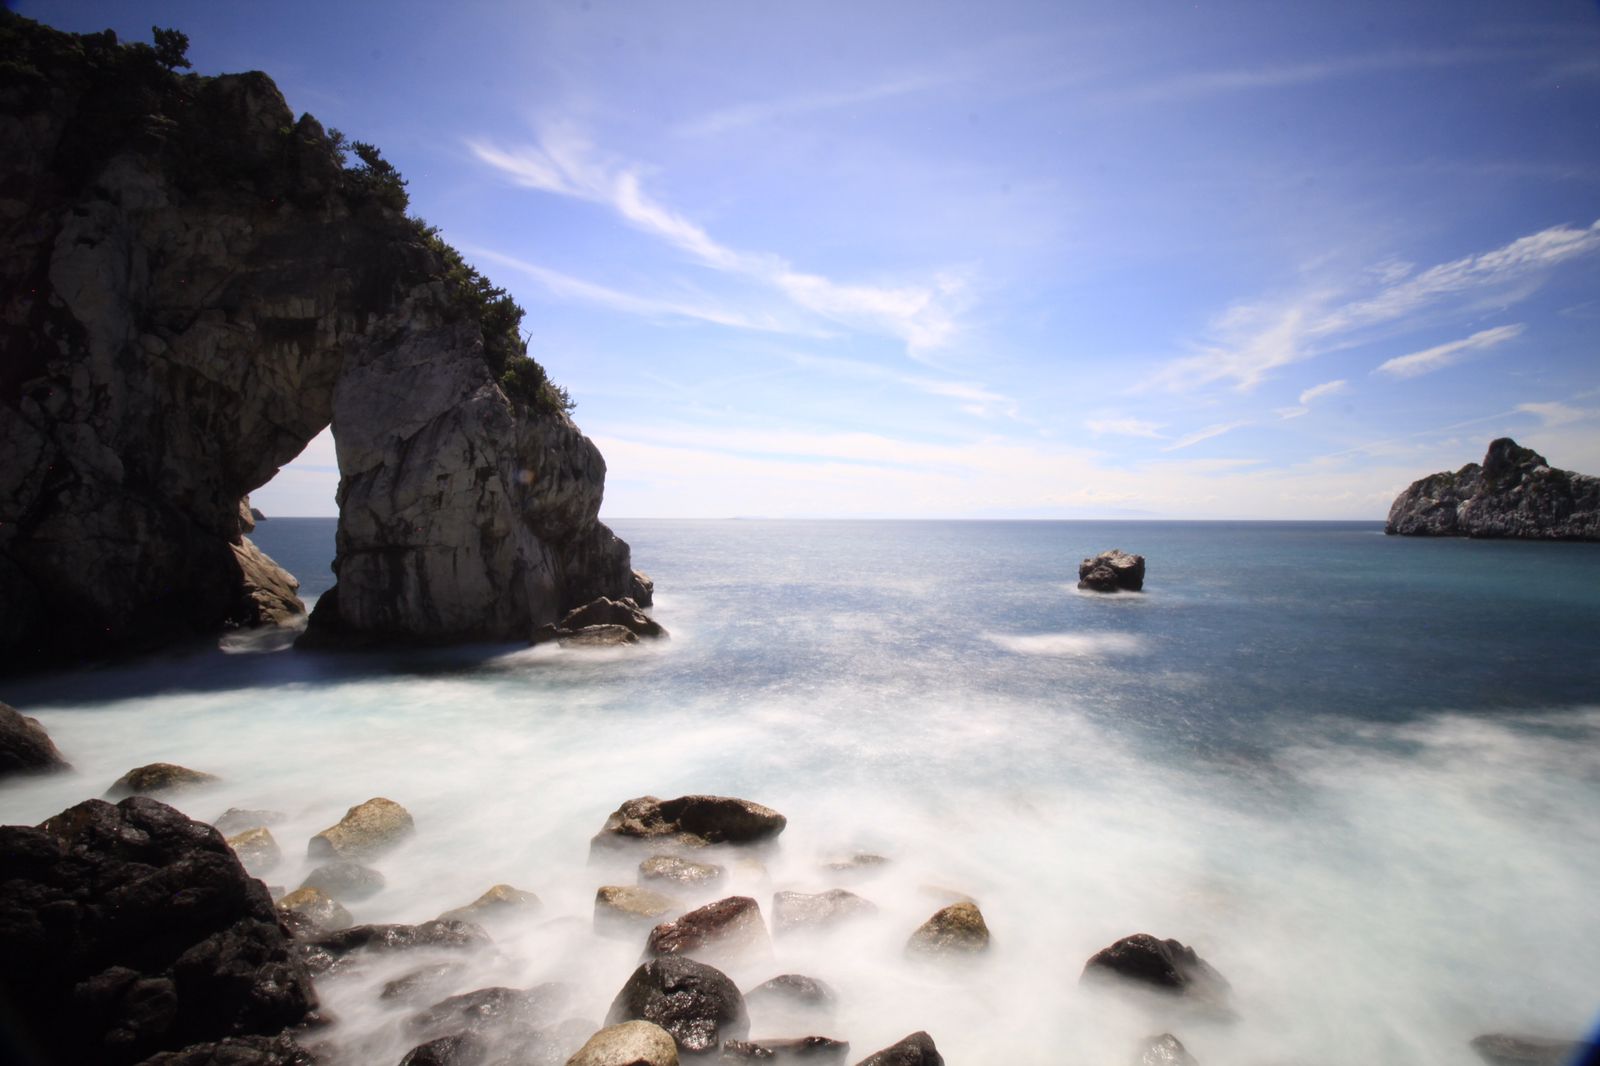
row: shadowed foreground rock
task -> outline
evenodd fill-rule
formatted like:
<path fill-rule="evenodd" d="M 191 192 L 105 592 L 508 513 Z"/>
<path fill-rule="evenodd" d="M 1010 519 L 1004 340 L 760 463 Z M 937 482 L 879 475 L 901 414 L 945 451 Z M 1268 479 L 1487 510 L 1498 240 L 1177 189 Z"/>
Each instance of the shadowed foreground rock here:
<path fill-rule="evenodd" d="M 944 1061 L 929 1034 L 923 1031 L 919 1031 L 904 1038 L 900 1041 L 863 1059 L 857 1066 L 943 1066 Z"/>
<path fill-rule="evenodd" d="M 264 885 L 250 878 L 218 832 L 157 801 L 135 796 L 115 805 L 90 799 L 34 827 L 0 827 L 0 984 L 26 1039 L 40 1047 L 51 1063 L 132 1064 L 156 1053 L 233 1036 L 271 1036 L 302 1021 L 317 1004 L 306 970 L 293 958 Z"/>
<path fill-rule="evenodd" d="M 281 1036 L 276 1038 L 258 1037 L 240 1037 L 194 1045 L 177 1052 L 162 1052 L 148 1059 L 139 1066 L 317 1066 L 316 1058 L 288 1037 Z"/>
<path fill-rule="evenodd" d="M 605 1020 L 608 1026 L 631 1020 L 651 1021 L 671 1034 L 682 1052 L 695 1054 L 714 1052 L 725 1039 L 742 1040 L 748 1036 L 748 1021 L 743 998 L 732 981 L 717 969 L 686 957 L 672 956 L 648 962 L 637 969 L 617 995 Z"/>
<path fill-rule="evenodd" d="M 1414 482 L 1397 497 L 1388 514 L 1385 533 L 1398 535 L 1600 541 L 1600 478 L 1552 468 L 1541 454 L 1501 437 L 1490 444 L 1482 464 L 1470 463 L 1457 471 L 1437 473 Z"/>
<path fill-rule="evenodd" d="M 46 732 L 36 719 L 24 715 L 0 701 L 0 780 L 12 774 L 47 772 L 71 769 Z"/>
<path fill-rule="evenodd" d="M 1494 1033 L 1477 1036 L 1470 1043 L 1474 1051 L 1491 1066 L 1593 1066 L 1600 1057 L 1600 1049 L 1574 1041 L 1515 1034 Z"/>

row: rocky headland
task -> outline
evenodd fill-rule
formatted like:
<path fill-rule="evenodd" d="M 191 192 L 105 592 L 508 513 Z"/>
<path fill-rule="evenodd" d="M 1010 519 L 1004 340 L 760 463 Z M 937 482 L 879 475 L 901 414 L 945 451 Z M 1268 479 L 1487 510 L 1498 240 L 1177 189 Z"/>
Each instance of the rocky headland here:
<path fill-rule="evenodd" d="M 306 638 L 323 645 L 397 641 L 521 640 L 598 596 L 650 605 L 649 581 L 631 570 L 629 547 L 597 520 L 606 475 L 602 455 L 569 418 L 570 402 L 526 353 L 519 308 L 407 210 L 404 181 L 373 146 L 346 142 L 307 113 L 296 117 L 270 78 L 258 72 L 208 77 L 176 72 L 172 55 L 110 34 L 70 35 L 4 12 L 0 19 L 0 309 L 0 669 L 64 662 L 230 627 L 295 622 L 305 613 L 293 578 L 251 544 L 248 496 L 331 422 L 340 470 L 336 584 L 319 602 Z"/>
<path fill-rule="evenodd" d="M 1384 532 L 1398 535 L 1600 541 L 1600 478 L 1552 467 L 1542 455 L 1506 437 L 1492 441 L 1482 464 L 1470 463 L 1455 472 L 1440 472 L 1414 482 L 1395 499 L 1388 516 Z"/>

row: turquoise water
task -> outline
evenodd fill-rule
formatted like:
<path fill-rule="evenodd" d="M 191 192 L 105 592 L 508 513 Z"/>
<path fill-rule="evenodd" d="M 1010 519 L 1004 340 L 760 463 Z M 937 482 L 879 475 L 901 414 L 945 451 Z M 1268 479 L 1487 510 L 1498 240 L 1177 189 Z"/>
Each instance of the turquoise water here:
<path fill-rule="evenodd" d="M 544 897 L 543 915 L 508 933 L 468 986 L 568 978 L 584 988 L 597 1022 L 637 958 L 639 945 L 597 941 L 586 929 L 594 888 L 632 875 L 586 865 L 587 839 L 623 798 L 700 791 L 747 795 L 790 815 L 781 850 L 734 880 L 768 910 L 772 891 L 835 888 L 819 859 L 863 847 L 894 860 L 874 877 L 845 885 L 880 904 L 880 917 L 842 938 L 781 944 L 771 965 L 735 975 L 743 987 L 782 971 L 808 972 L 837 984 L 846 1004 L 836 1027 L 858 1056 L 926 1027 L 952 1063 L 1124 1061 L 1138 1036 L 1170 1028 L 1205 1062 L 1474 1063 L 1468 1038 L 1495 1028 L 1577 1035 L 1600 1008 L 1600 705 L 1600 546 L 1384 538 L 1377 523 L 1260 523 L 615 521 L 658 587 L 655 615 L 674 635 L 662 645 L 597 653 L 503 647 L 357 657 L 199 650 L 140 663 L 13 682 L 4 698 L 44 721 L 79 773 L 0 789 L 6 821 L 36 821 L 104 787 L 130 766 L 163 758 L 223 774 L 225 784 L 174 801 L 199 818 L 232 805 L 284 809 L 285 866 L 266 880 L 298 884 L 302 840 L 369 795 L 390 795 L 417 815 L 418 838 L 383 862 L 390 889 L 353 909 L 358 920 L 424 920 L 504 880 Z M 1233 982 L 1240 1020 L 1230 1026 L 1158 1015 L 1078 990 L 1076 975 L 1092 951 L 1137 930 L 1191 942 Z M 899 947 L 948 889 L 977 897 L 997 940 L 989 961 L 970 972 L 926 972 L 905 961 Z M 370 993 L 382 970 L 324 987 L 352 1062 L 398 1062 L 392 1019 Z M 314 597 L 327 587 L 333 520 L 271 519 L 254 536 Z M 1113 546 L 1148 556 L 1147 593 L 1107 597 L 1075 591 L 1077 560 Z"/>

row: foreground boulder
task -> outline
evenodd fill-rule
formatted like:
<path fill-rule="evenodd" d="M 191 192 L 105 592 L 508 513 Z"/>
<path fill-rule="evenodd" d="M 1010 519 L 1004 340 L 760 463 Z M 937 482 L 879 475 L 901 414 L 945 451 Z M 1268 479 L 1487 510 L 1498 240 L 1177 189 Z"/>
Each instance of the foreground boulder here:
<path fill-rule="evenodd" d="M 414 832 L 414 819 L 404 807 L 389 799 L 377 797 L 349 809 L 339 823 L 312 836 L 307 853 L 312 858 L 335 858 L 347 860 L 366 859 L 393 848 Z"/>
<path fill-rule="evenodd" d="M 1084 559 L 1080 564 L 1078 588 L 1100 592 L 1141 591 L 1145 575 L 1145 560 L 1143 556 L 1123 552 L 1118 549 L 1111 549 L 1091 558 Z"/>
<path fill-rule="evenodd" d="M 1218 1007 L 1225 1007 L 1230 991 L 1229 983 L 1191 948 L 1174 939 L 1164 940 L 1142 933 L 1124 938 L 1095 954 L 1087 962 L 1079 980 L 1084 983 L 1122 982 L 1148 991 L 1179 997 Z"/>
<path fill-rule="evenodd" d="M 876 905 L 856 894 L 842 889 L 835 889 L 823 893 L 777 892 L 773 899 L 773 932 L 778 935 L 804 930 L 829 930 L 856 918 L 871 916 L 877 912 Z"/>
<path fill-rule="evenodd" d="M 646 950 L 650 955 L 687 955 L 719 961 L 745 961 L 772 956 L 771 942 L 756 899 L 735 895 L 695 909 L 674 920 L 657 925 L 649 934 Z"/>
<path fill-rule="evenodd" d="M 857 1066 L 943 1066 L 944 1061 L 930 1036 L 925 1031 L 919 1031 L 904 1038 L 900 1041 L 863 1059 Z"/>
<path fill-rule="evenodd" d="M 748 1018 L 742 996 L 733 982 L 717 969 L 686 957 L 672 956 L 651 961 L 638 968 L 617 995 L 606 1018 L 608 1026 L 631 1020 L 649 1021 L 668 1031 L 677 1043 L 680 1052 L 699 1054 L 716 1051 L 725 1039 L 741 1040 L 748 1036 Z"/>
<path fill-rule="evenodd" d="M 1494 1033 L 1477 1036 L 1470 1043 L 1474 1051 L 1491 1066 L 1587 1066 L 1593 1066 L 1598 1049 L 1575 1041 L 1525 1035 Z M 1592 1057 L 1580 1060 L 1580 1053 L 1587 1049 Z"/>
<path fill-rule="evenodd" d="M 48 1062 L 131 1064 L 157 1053 L 233 1036 L 273 1035 L 304 1020 L 317 1004 L 307 972 L 293 957 L 264 885 L 249 877 L 219 832 L 155 800 L 136 796 L 115 805 L 90 799 L 34 827 L 0 827 L 0 995 L 12 1008 L 8 1024 L 22 1027 L 19 1038 L 40 1048 Z"/>
<path fill-rule="evenodd" d="M 649 1021 L 630 1021 L 607 1027 L 594 1034 L 564 1066 L 678 1066 L 679 1060 L 676 1043 L 670 1033 Z"/>
<path fill-rule="evenodd" d="M 38 720 L 22 714 L 7 704 L 0 702 L 0 780 L 12 774 L 46 772 L 71 769 Z"/>
<path fill-rule="evenodd" d="M 1505 437 L 1492 441 L 1482 464 L 1470 463 L 1455 472 L 1440 472 L 1416 481 L 1397 496 L 1386 519 L 1385 533 L 1398 535 L 1600 541 L 1600 478 L 1552 468 L 1540 454 Z"/>
<path fill-rule="evenodd" d="M 212 783 L 222 780 L 216 775 L 169 763 L 152 763 L 131 770 L 115 781 L 105 794 L 105 799 L 118 799 L 134 795 L 146 795 L 166 793 Z"/>
<path fill-rule="evenodd" d="M 689 795 L 665 801 L 649 796 L 628 800 L 609 816 L 603 828 L 591 841 L 591 852 L 636 841 L 692 847 L 721 843 L 743 844 L 770 840 L 782 832 L 788 822 L 782 814 L 756 803 L 738 798 L 703 795 Z"/>
<path fill-rule="evenodd" d="M 940 909 L 912 934 L 906 947 L 909 954 L 927 957 L 948 957 L 977 954 L 986 951 L 990 944 L 990 934 L 979 908 L 971 902 L 959 902 Z"/>

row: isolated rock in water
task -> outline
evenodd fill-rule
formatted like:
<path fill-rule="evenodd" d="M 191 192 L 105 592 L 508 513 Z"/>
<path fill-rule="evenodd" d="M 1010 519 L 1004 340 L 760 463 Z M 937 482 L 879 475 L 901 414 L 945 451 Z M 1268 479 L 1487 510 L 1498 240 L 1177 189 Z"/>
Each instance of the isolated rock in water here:
<path fill-rule="evenodd" d="M 104 798 L 117 799 L 133 795 L 145 795 L 166 793 L 220 781 L 217 775 L 190 769 L 170 763 L 153 763 L 130 770 L 115 782 L 107 791 Z"/>
<path fill-rule="evenodd" d="M 1416 481 L 1397 497 L 1389 512 L 1384 532 L 1398 535 L 1600 541 L 1600 478 L 1552 468 L 1538 452 L 1519 446 L 1510 437 L 1493 440 L 1482 464 L 1470 463 L 1453 473 L 1441 472 Z"/>
<path fill-rule="evenodd" d="M 614 1000 L 605 1022 L 610 1025 L 632 1020 L 647 1020 L 665 1029 L 675 1039 L 681 1052 L 696 1054 L 715 1051 L 725 1039 L 739 1040 L 748 1037 L 748 1019 L 742 997 L 734 983 L 718 970 L 688 957 L 673 956 L 646 962 L 635 971 Z"/>
<path fill-rule="evenodd" d="M 281 1035 L 276 1037 L 255 1036 L 235 1037 L 192 1045 L 175 1052 L 162 1052 L 147 1059 L 138 1066 L 317 1066 L 316 1058 L 289 1037 Z"/>
<path fill-rule="evenodd" d="M 481 928 L 471 923 L 431 921 L 417 925 L 392 924 L 382 925 L 358 925 L 296 945 L 296 953 L 314 976 L 341 971 L 354 959 L 363 954 L 383 955 L 425 948 L 469 951 L 488 947 L 492 941 Z"/>
<path fill-rule="evenodd" d="M 338 861 L 318 866 L 305 877 L 300 887 L 317 889 L 340 901 L 358 901 L 375 895 L 385 887 L 386 879 L 380 871 L 358 863 L 346 861 Z"/>
<path fill-rule="evenodd" d="M 471 904 L 445 912 L 439 920 L 448 921 L 453 920 L 484 923 L 520 915 L 525 916 L 538 910 L 542 905 L 538 895 L 503 884 L 499 884 L 492 887 Z"/>
<path fill-rule="evenodd" d="M 70 768 L 46 732 L 36 719 L 24 715 L 0 701 L 0 780 L 12 774 L 56 771 Z"/>
<path fill-rule="evenodd" d="M 773 897 L 773 932 L 777 935 L 805 929 L 821 930 L 835 927 L 854 918 L 869 916 L 878 912 L 875 904 L 847 890 L 835 889 L 823 893 L 811 894 L 795 892 L 778 892 Z"/>
<path fill-rule="evenodd" d="M 676 1044 L 671 1034 L 654 1023 L 638 1020 L 609 1026 L 595 1033 L 564 1066 L 678 1066 L 679 1060 Z"/>
<path fill-rule="evenodd" d="M 263 827 L 247 830 L 226 840 L 248 872 L 256 876 L 277 866 L 282 861 L 282 851 L 269 830 Z"/>
<path fill-rule="evenodd" d="M 352 916 L 341 904 L 316 888 L 300 888 L 281 897 L 275 904 L 280 911 L 295 915 L 303 920 L 297 925 L 304 931 L 301 935 L 317 935 L 349 928 L 354 924 Z"/>
<path fill-rule="evenodd" d="M 1575 1041 L 1524 1035 L 1495 1033 L 1476 1036 L 1470 1043 L 1479 1056 L 1492 1066 L 1583 1066 L 1590 1066 L 1595 1060 L 1594 1049 L 1590 1048 L 1591 1058 L 1580 1060 L 1579 1055 L 1588 1045 Z"/>
<path fill-rule="evenodd" d="M 300 1022 L 317 1004 L 307 972 L 294 960 L 264 885 L 249 876 L 218 832 L 155 800 L 136 796 L 114 806 L 98 799 L 80 803 L 36 827 L 0 827 L 0 1001 L 6 1001 L 11 1045 L 36 1047 L 42 1062 L 132 1064 L 156 1053 L 231 1036 L 271 1035 Z"/>
<path fill-rule="evenodd" d="M 1084 559 L 1079 566 L 1079 588 L 1102 592 L 1141 591 L 1145 575 L 1145 560 L 1143 556 L 1125 553 L 1117 549 L 1112 549 L 1091 558 Z"/>
<path fill-rule="evenodd" d="M 774 810 L 743 799 L 703 795 L 691 795 L 665 801 L 649 796 L 628 800 L 609 816 L 604 826 L 591 842 L 591 850 L 636 840 L 691 846 L 719 843 L 750 843 L 772 839 L 786 827 L 786 818 Z"/>
<path fill-rule="evenodd" d="M 596 625 L 573 631 L 563 631 L 557 635 L 558 643 L 563 647 L 608 647 L 638 644 L 639 637 L 629 628 L 619 625 Z"/>
<path fill-rule="evenodd" d="M 312 116 L 296 117 L 266 74 L 176 75 L 150 60 L 148 46 L 77 37 L 5 14 L 7 130 L 1 164 L 0 336 L 7 338 L 0 390 L 0 604 L 0 669 L 88 657 L 300 612 L 292 578 L 247 545 L 241 502 L 334 420 L 339 424 L 340 509 L 336 587 L 319 600 L 312 640 L 526 640 L 539 625 L 599 596 L 641 598 L 627 546 L 597 520 L 606 469 L 599 452 L 571 421 L 517 334 L 518 319 L 463 281 L 448 248 L 404 212 L 404 191 L 342 164 L 338 148 Z"/>
<path fill-rule="evenodd" d="M 773 948 L 756 899 L 735 895 L 695 909 L 674 920 L 657 925 L 650 933 L 646 948 L 647 953 L 658 956 L 683 955 L 730 961 L 769 957 Z"/>
<path fill-rule="evenodd" d="M 871 1055 L 856 1066 L 943 1066 L 944 1061 L 930 1036 L 925 1032 L 919 1031 L 904 1038 L 900 1041 Z"/>
<path fill-rule="evenodd" d="M 1120 980 L 1158 992 L 1189 997 L 1221 1006 L 1226 1003 L 1229 993 L 1229 983 L 1192 949 L 1173 939 L 1162 940 L 1142 933 L 1123 938 L 1088 959 L 1080 979 L 1084 982 L 1099 980 Z"/>
<path fill-rule="evenodd" d="M 783 1015 L 806 1014 L 830 1015 L 837 1009 L 838 995 L 822 981 L 801 974 L 784 974 L 757 985 L 745 994 L 746 1005 L 750 1010 Z"/>
<path fill-rule="evenodd" d="M 912 954 L 928 956 L 949 956 L 981 953 L 990 946 L 990 934 L 979 908 L 971 902 L 959 902 L 941 909 L 913 933 L 907 945 L 907 951 Z"/>
<path fill-rule="evenodd" d="M 287 817 L 284 813 L 270 810 L 257 810 L 230 808 L 213 820 L 213 826 L 226 836 L 233 836 L 249 829 L 272 826 L 283 822 Z"/>
<path fill-rule="evenodd" d="M 658 623 L 642 612 L 636 602 L 628 598 L 615 600 L 600 597 L 567 613 L 559 624 L 562 629 L 575 630 L 598 625 L 622 625 L 640 637 L 653 638 L 666 636 L 666 630 Z"/>
<path fill-rule="evenodd" d="M 401 1059 L 400 1066 L 483 1066 L 490 1053 L 488 1042 L 475 1033 L 463 1031 L 428 1041 L 413 1048 Z"/>
<path fill-rule="evenodd" d="M 744 1041 L 729 1040 L 723 1044 L 721 1061 L 735 1063 L 768 1063 L 772 1066 L 845 1066 L 849 1051 L 849 1042 L 821 1036 L 776 1039 L 768 1038 Z"/>
<path fill-rule="evenodd" d="M 725 868 L 719 865 L 696 862 L 675 856 L 665 855 L 655 855 L 640 862 L 638 870 L 640 882 L 655 881 L 666 882 L 695 887 L 712 885 L 722 880 L 726 873 Z"/>
<path fill-rule="evenodd" d="M 1133 1062 L 1133 1066 L 1199 1066 L 1197 1061 L 1177 1038 L 1170 1034 L 1161 1034 L 1145 1040 Z"/>
<path fill-rule="evenodd" d="M 389 799 L 377 797 L 349 809 L 339 823 L 316 834 L 309 843 L 308 855 L 313 858 L 337 858 L 352 860 L 368 858 L 396 846 L 414 832 L 414 820 L 404 807 Z"/>
<path fill-rule="evenodd" d="M 654 890 L 633 886 L 602 886 L 596 893 L 594 916 L 594 928 L 600 933 L 630 935 L 644 927 L 652 927 L 670 916 L 683 912 L 683 904 L 677 900 Z"/>

